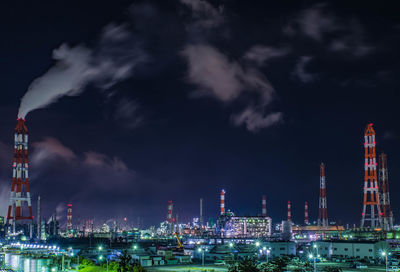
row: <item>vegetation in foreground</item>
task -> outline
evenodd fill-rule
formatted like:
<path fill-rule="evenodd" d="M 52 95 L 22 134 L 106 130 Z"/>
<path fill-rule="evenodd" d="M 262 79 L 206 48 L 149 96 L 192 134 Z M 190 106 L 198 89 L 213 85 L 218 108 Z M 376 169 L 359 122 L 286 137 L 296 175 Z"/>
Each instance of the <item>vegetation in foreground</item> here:
<path fill-rule="evenodd" d="M 297 272 L 313 272 L 313 266 L 308 262 L 304 262 L 298 259 L 287 257 L 279 257 L 281 258 L 276 258 L 271 261 L 266 263 L 258 264 L 256 260 L 251 258 L 247 258 L 234 264 L 229 267 L 229 272 L 282 272 L 287 270 Z M 321 271 L 328 272 L 342 272 L 342 269 L 338 267 L 324 267 Z"/>
<path fill-rule="evenodd" d="M 134 261 L 127 251 L 124 251 L 117 261 L 113 261 L 108 263 L 108 271 L 111 272 L 146 272 L 146 270 L 138 263 Z M 78 271 L 83 272 L 103 272 L 107 271 L 107 264 L 105 261 L 100 265 L 96 265 L 92 260 L 88 259 L 83 259 L 79 266 Z"/>

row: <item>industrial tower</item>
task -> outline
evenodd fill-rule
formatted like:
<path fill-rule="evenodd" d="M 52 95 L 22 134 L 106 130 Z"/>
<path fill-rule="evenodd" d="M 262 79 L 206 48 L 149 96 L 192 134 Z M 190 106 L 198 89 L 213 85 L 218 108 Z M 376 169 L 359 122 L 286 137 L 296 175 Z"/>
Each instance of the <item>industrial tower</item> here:
<path fill-rule="evenodd" d="M 225 214 L 225 190 L 221 190 L 220 197 L 220 214 L 223 215 Z"/>
<path fill-rule="evenodd" d="M 361 223 L 361 228 L 367 225 L 366 221 L 370 221 L 370 227 L 373 228 L 377 227 L 382 226 L 382 219 L 381 214 L 379 192 L 377 178 L 377 166 L 375 146 L 376 146 L 375 136 L 375 132 L 373 128 L 373 124 L 368 124 L 365 130 L 364 137 L 365 158 L 364 173 L 364 190 L 363 207 Z"/>
<path fill-rule="evenodd" d="M 328 227 L 327 206 L 326 188 L 325 171 L 325 167 L 324 163 L 321 163 L 320 168 L 320 190 L 319 205 L 319 209 L 318 226 L 324 228 Z"/>
<path fill-rule="evenodd" d="M 291 222 L 292 217 L 291 214 L 291 203 L 292 202 L 288 201 L 287 208 L 287 214 L 288 212 L 287 217 L 287 221 Z"/>
<path fill-rule="evenodd" d="M 174 229 L 173 231 L 173 221 L 174 223 L 173 216 L 173 204 L 172 200 L 169 200 L 168 203 L 168 207 L 167 222 L 169 223 L 170 229 L 170 233 L 173 233 Z"/>
<path fill-rule="evenodd" d="M 204 199 L 200 198 L 200 209 L 199 224 L 200 228 L 202 228 L 204 224 L 203 219 L 203 200 Z"/>
<path fill-rule="evenodd" d="M 15 233 L 16 229 L 16 223 L 18 222 L 29 221 L 31 234 L 32 236 L 32 226 L 33 220 L 31 200 L 29 186 L 28 163 L 28 130 L 25 124 L 25 119 L 21 118 L 18 118 L 14 136 L 14 159 L 12 169 L 13 169 L 11 190 L 7 218 L 7 225 L 12 221 L 12 232 Z M 24 213 L 24 207 L 27 207 L 27 213 Z"/>
<path fill-rule="evenodd" d="M 305 201 L 305 205 L 304 216 L 304 221 L 305 225 L 309 225 L 309 220 L 308 207 L 308 203 L 309 202 Z"/>
<path fill-rule="evenodd" d="M 266 201 L 266 197 L 264 194 L 262 197 L 262 215 L 263 217 L 267 217 L 267 212 Z"/>
<path fill-rule="evenodd" d="M 379 180 L 380 196 L 380 200 L 382 216 L 383 226 L 382 226 L 385 231 L 388 231 L 393 229 L 393 216 L 390 204 L 389 186 L 388 181 L 387 159 L 387 155 L 386 154 L 382 152 L 379 157 Z"/>
<path fill-rule="evenodd" d="M 67 231 L 72 231 L 72 204 L 67 204 Z"/>

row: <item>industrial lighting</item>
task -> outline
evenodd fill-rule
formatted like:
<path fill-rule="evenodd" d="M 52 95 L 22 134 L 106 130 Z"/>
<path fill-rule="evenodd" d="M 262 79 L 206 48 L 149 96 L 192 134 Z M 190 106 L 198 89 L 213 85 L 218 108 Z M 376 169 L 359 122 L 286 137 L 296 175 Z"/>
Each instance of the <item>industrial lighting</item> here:
<path fill-rule="evenodd" d="M 260 246 L 260 242 L 257 241 L 255 244 L 257 247 Z"/>
<path fill-rule="evenodd" d="M 233 243 L 231 243 L 233 242 L 229 243 L 229 247 L 233 247 Z"/>
<path fill-rule="evenodd" d="M 104 247 L 100 246 L 98 248 L 99 251 L 103 250 L 103 248 Z"/>
<path fill-rule="evenodd" d="M 312 259 L 313 257 L 313 255 L 311 254 L 309 254 L 309 258 Z"/>
<path fill-rule="evenodd" d="M 136 244 L 135 246 L 134 244 L 133 249 L 136 250 L 137 248 Z"/>
<path fill-rule="evenodd" d="M 200 248 L 198 248 L 198 252 L 202 252 L 202 249 Z"/>
<path fill-rule="evenodd" d="M 386 252 L 384 250 L 381 254 L 382 256 L 386 256 Z"/>

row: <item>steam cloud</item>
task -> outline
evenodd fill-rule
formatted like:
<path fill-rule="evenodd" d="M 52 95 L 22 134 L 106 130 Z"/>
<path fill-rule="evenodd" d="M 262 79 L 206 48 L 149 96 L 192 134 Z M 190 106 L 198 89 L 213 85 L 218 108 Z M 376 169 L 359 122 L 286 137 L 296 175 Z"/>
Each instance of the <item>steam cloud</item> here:
<path fill-rule="evenodd" d="M 135 67 L 146 60 L 147 56 L 140 47 L 139 41 L 129 31 L 127 25 L 109 25 L 104 29 L 97 47 L 92 49 L 79 45 L 75 47 L 69 47 L 66 43 L 54 50 L 52 56 L 55 61 L 55 65 L 49 69 L 46 73 L 32 82 L 22 99 L 19 110 L 18 117 L 23 119 L 32 110 L 43 108 L 55 102 L 63 96 L 75 96 L 80 94 L 87 85 L 91 84 L 104 89 L 108 89 L 120 81 L 125 79 L 133 73 Z"/>

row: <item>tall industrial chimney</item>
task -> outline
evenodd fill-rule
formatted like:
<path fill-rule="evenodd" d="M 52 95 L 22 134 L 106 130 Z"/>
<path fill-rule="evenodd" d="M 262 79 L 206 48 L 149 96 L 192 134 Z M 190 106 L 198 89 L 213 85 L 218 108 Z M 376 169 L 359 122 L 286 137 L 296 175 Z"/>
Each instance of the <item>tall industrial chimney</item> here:
<path fill-rule="evenodd" d="M 225 214 L 225 190 L 222 190 L 220 196 L 220 214 L 223 215 Z"/>
<path fill-rule="evenodd" d="M 11 190 L 7 215 L 7 226 L 11 220 L 12 222 L 12 230 L 14 234 L 16 230 L 16 221 L 24 221 L 28 220 L 30 225 L 32 225 L 33 218 L 31 200 L 29 186 L 28 163 L 28 130 L 25 124 L 25 119 L 21 118 L 18 118 L 14 136 L 14 149 L 13 174 Z M 27 207 L 28 214 L 23 214 L 24 206 Z"/>
<path fill-rule="evenodd" d="M 288 201 L 287 210 L 288 208 L 287 213 L 288 213 L 287 216 L 287 221 L 291 221 L 292 220 L 291 209 L 291 203 L 292 202 Z"/>
<path fill-rule="evenodd" d="M 72 229 L 72 204 L 68 204 L 67 207 L 67 231 L 71 231 Z"/>
<path fill-rule="evenodd" d="M 389 187 L 388 179 L 387 160 L 387 156 L 386 154 L 382 152 L 379 157 L 379 179 L 380 199 L 381 207 L 383 224 L 383 228 L 386 232 L 387 231 L 393 230 L 393 215 L 390 204 L 390 200 Z"/>
<path fill-rule="evenodd" d="M 326 188 L 325 171 L 325 167 L 324 163 L 321 163 L 320 168 L 320 188 L 319 205 L 319 209 L 318 226 L 324 228 L 328 227 L 327 206 Z"/>
<path fill-rule="evenodd" d="M 308 204 L 306 200 L 305 202 L 305 206 L 304 221 L 305 225 L 308 225 L 309 223 L 308 207 Z"/>
<path fill-rule="evenodd" d="M 363 192 L 364 196 L 363 201 L 363 207 L 361 223 L 361 229 L 366 225 L 366 221 L 369 221 L 369 226 L 373 228 L 382 226 L 382 218 L 381 207 L 378 184 L 377 181 L 377 171 L 376 150 L 375 152 L 376 145 L 375 136 L 375 132 L 373 128 L 373 124 L 368 124 L 365 130 L 364 135 L 365 160 L 364 171 L 364 187 Z"/>
<path fill-rule="evenodd" d="M 37 239 L 40 240 L 41 240 L 41 197 L 39 194 L 37 202 Z"/>
<path fill-rule="evenodd" d="M 202 229 L 203 225 L 203 200 L 204 199 L 200 198 L 200 213 L 199 222 L 200 220 L 199 224 Z"/>
<path fill-rule="evenodd" d="M 262 197 L 262 215 L 263 217 L 267 217 L 267 210 L 266 201 L 266 197 L 264 194 Z"/>
<path fill-rule="evenodd" d="M 170 225 L 170 231 L 172 234 L 173 230 L 173 204 L 172 200 L 169 200 L 168 203 L 168 209 L 167 220 Z"/>

